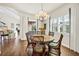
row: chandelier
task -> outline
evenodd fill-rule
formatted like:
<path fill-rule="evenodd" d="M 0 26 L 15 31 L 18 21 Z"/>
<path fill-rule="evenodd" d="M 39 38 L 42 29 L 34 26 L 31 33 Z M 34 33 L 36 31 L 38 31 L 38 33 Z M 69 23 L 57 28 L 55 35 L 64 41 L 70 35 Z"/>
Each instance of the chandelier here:
<path fill-rule="evenodd" d="M 43 21 L 49 18 L 49 16 L 45 10 L 43 8 L 43 4 L 41 4 L 41 11 L 38 12 L 38 14 L 36 14 L 36 19 L 38 19 L 42 21 Z"/>

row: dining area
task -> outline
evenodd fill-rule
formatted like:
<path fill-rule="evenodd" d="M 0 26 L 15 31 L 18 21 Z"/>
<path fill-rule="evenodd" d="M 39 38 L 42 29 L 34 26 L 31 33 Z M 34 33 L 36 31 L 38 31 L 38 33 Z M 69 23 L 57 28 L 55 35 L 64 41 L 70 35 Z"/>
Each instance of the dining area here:
<path fill-rule="evenodd" d="M 30 3 L 26 4 L 28 3 L 10 3 L 12 4 L 8 3 L 9 4 L 2 3 L 0 6 L 1 7 L 0 10 L 1 10 L 0 13 L 1 17 L 0 22 L 0 56 L 79 56 L 79 32 L 78 27 L 79 27 L 77 12 L 78 14 L 79 5 L 75 4 L 65 4 L 59 3 L 61 4 L 55 3 L 56 4 L 52 3 L 32 3 L 34 4 Z M 56 9 L 57 7 L 59 9 Z M 55 10 L 54 11 L 54 12 L 51 11 Z M 15 7 L 10 7 L 13 6 Z M 55 6 L 56 8 L 54 8 Z M 9 8 L 6 8 L 7 7 Z M 20 12 L 21 11 L 23 12 Z"/>
<path fill-rule="evenodd" d="M 28 44 L 27 45 L 26 52 L 27 50 L 27 55 L 30 56 L 60 56 L 61 54 L 61 45 L 63 37 L 63 34 L 54 35 L 56 34 L 53 32 L 49 32 L 48 36 L 47 34 L 43 34 L 39 32 L 41 31 L 35 31 L 37 32 L 33 31 L 28 31 L 30 32 L 25 33 Z"/>
<path fill-rule="evenodd" d="M 0 3 L 0 53 L 1 59 L 19 59 L 34 59 L 32 58 L 37 59 L 61 59 L 70 59 L 71 56 L 72 58 L 72 59 L 77 57 L 78 59 L 79 53 L 79 3 L 74 1 L 73 2 L 75 3 L 70 2 L 62 3 L 60 0 L 58 4 L 57 0 L 56 2 L 52 1 L 51 2 L 40 0 L 41 1 L 37 1 L 39 0 L 31 2 L 29 1 L 31 0 L 26 0 L 30 2 L 28 2 L 24 1 L 18 2 L 11 1 L 11 3 L 7 1 L 7 3 L 4 2 Z"/>

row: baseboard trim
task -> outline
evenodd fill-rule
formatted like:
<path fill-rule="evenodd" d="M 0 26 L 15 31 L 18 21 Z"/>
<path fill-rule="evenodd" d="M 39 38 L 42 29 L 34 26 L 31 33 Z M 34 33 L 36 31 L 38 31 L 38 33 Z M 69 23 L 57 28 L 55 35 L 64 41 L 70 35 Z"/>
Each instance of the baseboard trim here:
<path fill-rule="evenodd" d="M 79 52 L 73 50 L 63 45 L 61 45 L 71 51 L 75 52 L 75 53 L 79 54 Z"/>

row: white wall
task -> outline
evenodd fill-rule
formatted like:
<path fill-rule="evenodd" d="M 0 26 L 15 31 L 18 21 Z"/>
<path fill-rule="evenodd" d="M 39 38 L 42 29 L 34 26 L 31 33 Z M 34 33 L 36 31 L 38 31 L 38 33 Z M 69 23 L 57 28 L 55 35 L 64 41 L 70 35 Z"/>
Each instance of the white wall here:
<path fill-rule="evenodd" d="M 28 25 L 28 20 L 30 19 L 33 20 L 33 16 L 29 14 L 26 14 L 21 12 L 19 13 L 20 17 L 20 39 L 22 40 L 26 40 L 25 32 L 26 34 L 29 30 L 27 29 L 29 28 Z M 29 19 L 28 18 L 29 16 Z"/>
<path fill-rule="evenodd" d="M 79 30 L 78 32 L 79 28 L 78 25 L 79 27 L 79 19 L 78 21 L 79 17 L 79 5 L 77 4 L 66 4 L 58 8 L 54 11 L 53 11 L 49 14 L 53 17 L 56 17 L 64 15 L 68 13 L 69 12 L 69 8 L 71 8 L 71 34 L 70 32 L 71 36 L 70 34 L 71 38 L 70 40 L 69 35 L 65 34 L 64 35 L 63 41 L 62 44 L 63 45 L 70 48 L 71 49 L 75 51 L 79 52 L 79 45 L 78 47 L 79 43 L 78 44 L 79 40 L 79 35 L 78 37 L 79 33 Z"/>
<path fill-rule="evenodd" d="M 76 36 L 75 34 L 76 38 L 75 47 L 78 47 L 74 49 L 78 52 L 79 52 L 79 5 L 77 6 L 76 7 Z"/>
<path fill-rule="evenodd" d="M 22 16 L 20 18 L 20 36 L 21 40 L 25 40 L 26 38 L 25 33 L 28 32 L 28 19 L 27 21 L 26 17 Z"/>

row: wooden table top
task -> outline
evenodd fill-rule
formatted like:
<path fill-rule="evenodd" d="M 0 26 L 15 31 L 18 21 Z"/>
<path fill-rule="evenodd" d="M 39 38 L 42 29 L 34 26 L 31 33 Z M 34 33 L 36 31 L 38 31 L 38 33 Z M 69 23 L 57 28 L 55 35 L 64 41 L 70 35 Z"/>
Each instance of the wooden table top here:
<path fill-rule="evenodd" d="M 53 38 L 53 37 L 48 35 L 44 35 L 36 34 L 32 36 L 44 36 L 44 42 L 48 42 L 54 39 Z"/>

